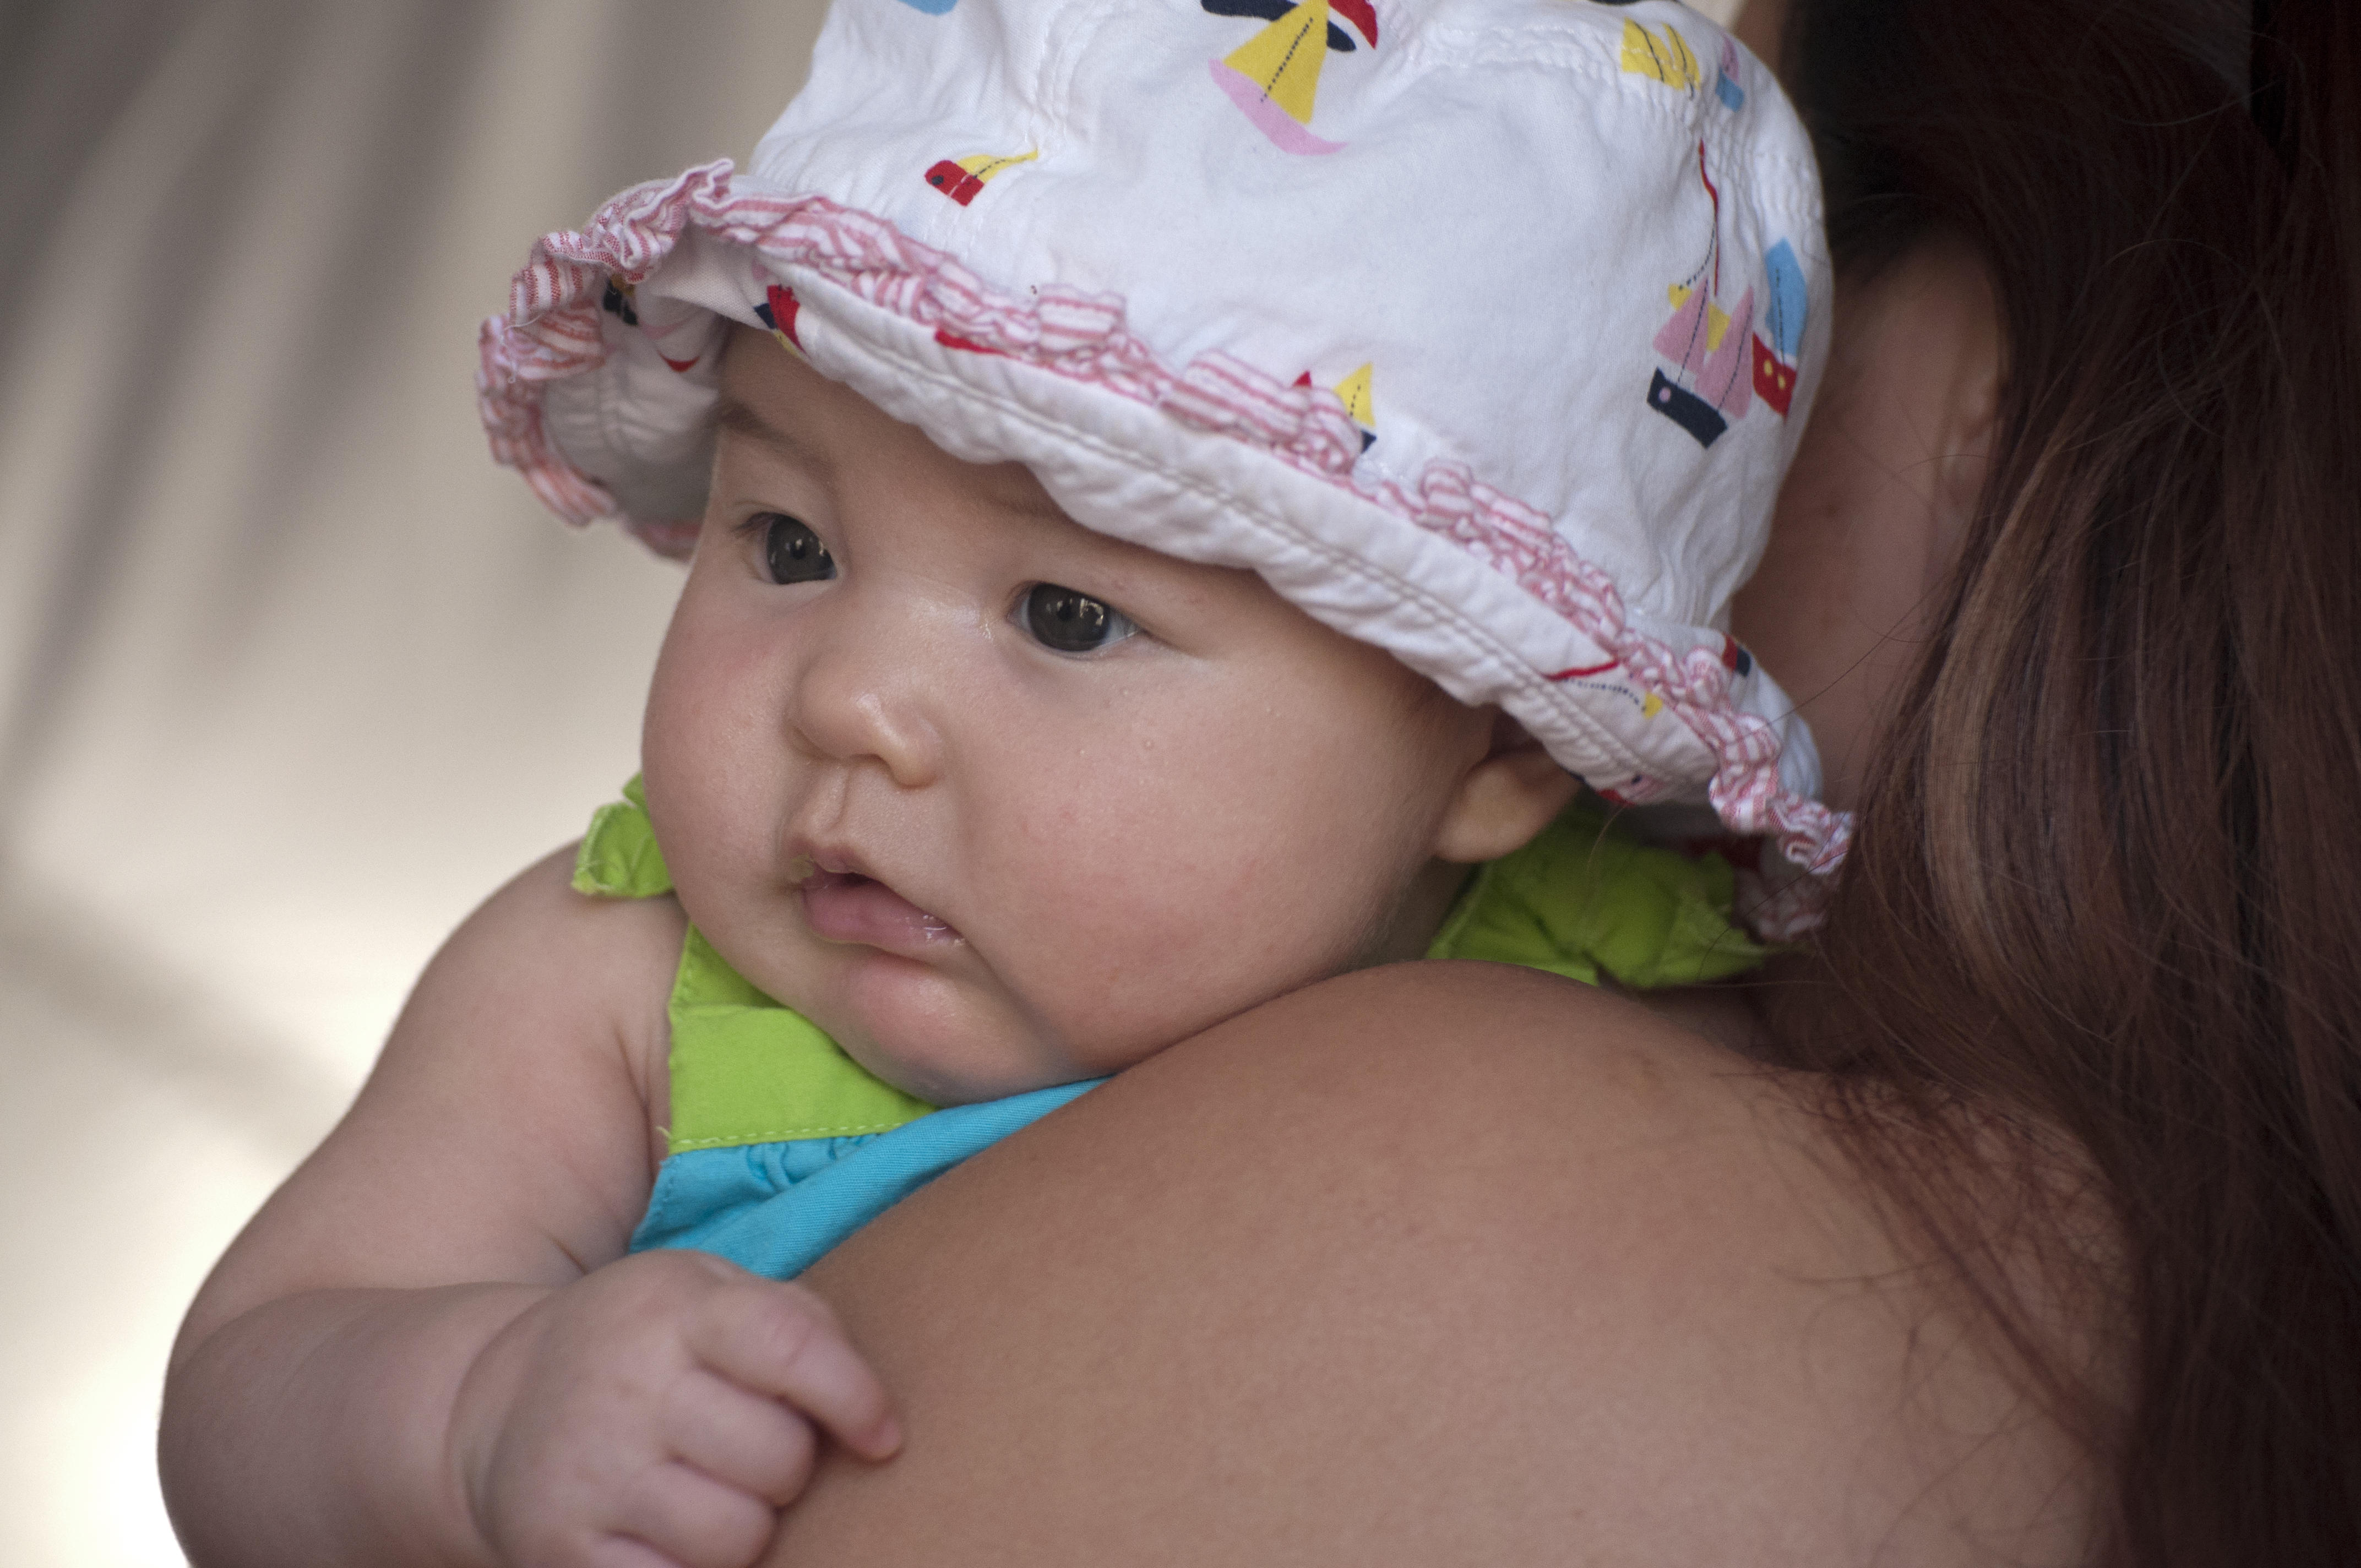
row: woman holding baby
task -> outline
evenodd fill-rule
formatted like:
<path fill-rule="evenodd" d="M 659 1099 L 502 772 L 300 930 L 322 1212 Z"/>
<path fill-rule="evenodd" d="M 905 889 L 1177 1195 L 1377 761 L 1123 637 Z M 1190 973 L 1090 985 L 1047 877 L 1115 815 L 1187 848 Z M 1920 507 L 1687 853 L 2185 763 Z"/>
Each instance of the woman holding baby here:
<path fill-rule="evenodd" d="M 819 1272 L 908 1399 L 954 1433 L 872 1474 L 835 1465 L 791 1516 L 774 1561 L 855 1545 L 870 1560 L 2344 1564 L 2361 1558 L 2361 883 L 2345 821 L 2361 779 L 2361 441 L 2360 21 L 2324 5 L 2064 5 L 1795 2 L 1784 71 L 1820 141 L 1840 283 L 1836 362 L 1738 629 L 1800 696 L 1862 833 L 1825 932 L 1757 996 L 1765 1024 L 1743 1057 L 1711 1048 L 1621 1005 L 1541 982 L 1507 990 L 1435 967 L 1350 976 L 1214 1031 L 882 1223 Z M 1745 29 L 1768 59 L 1782 33 L 1754 0 Z M 1050 1181 L 1088 1168 L 1086 1200 Z"/>
<path fill-rule="evenodd" d="M 1159 1053 L 1079 1030 L 1043 1083 L 1140 1063 L 893 1209 L 806 1274 L 893 1398 L 898 1428 L 856 1376 L 780 1393 L 869 1459 L 832 1451 L 779 1525 L 767 1561 L 2337 1563 L 2361 1560 L 2361 876 L 2339 824 L 2361 781 L 2361 121 L 2330 89 L 2361 71 L 2361 26 L 2326 0 L 2257 5 L 1796 0 L 1790 19 L 1755 0 L 1745 25 L 1803 107 L 1826 181 L 1840 326 L 1763 562 L 1730 624 L 1811 722 L 1832 804 L 1860 830 L 1824 924 L 1750 985 L 1662 993 L 1645 1005 L 1526 969 L 1442 963 L 1371 966 L 1281 993 Z M 348 1390 L 398 1411 L 442 1394 L 400 1367 L 533 1369 L 475 1350 L 541 1309 L 504 1262 L 345 1297 L 280 1261 L 282 1292 L 185 1351 L 166 1449 L 183 1522 L 279 1561 L 198 1479 L 313 1457 L 269 1429 L 349 1431 Z M 1552 815 L 1571 785 L 1513 729 L 1425 708 L 1345 660 L 1331 702 L 1264 716 L 1274 757 L 1345 700 L 1435 729 L 1402 778 L 1338 792 L 1351 842 L 1387 802 L 1434 795 L 1403 859 L 1490 860 Z M 681 875 L 722 888 L 759 847 L 716 835 L 685 854 L 686 798 L 728 806 L 750 772 L 713 764 L 740 725 L 721 695 L 753 689 L 752 588 L 714 586 L 714 522 L 685 604 L 720 606 L 652 708 L 648 807 Z M 729 348 L 717 505 L 741 452 L 816 466 L 741 389 L 748 354 L 809 400 L 796 295 L 774 288 Z M 863 941 L 968 939 L 816 839 L 796 888 Z M 726 532 L 768 592 L 836 582 L 827 531 L 763 510 Z M 1276 146 L 1323 154 L 1284 50 L 1257 91 L 1252 46 L 1217 60 L 1213 81 Z M 1040 642 L 1083 654 L 1139 630 L 1096 598 L 1042 581 L 1021 602 Z M 366 1099 L 318 1163 L 353 1193 L 401 1165 Z M 1016 149 L 936 165 L 933 188 L 961 208 L 1023 189 Z M 282 1510 L 291 1541 L 356 1539 L 330 1512 L 377 1481 L 334 1473 Z M 369 1091 L 440 1132 L 471 1103 L 398 1068 Z M 862 740 L 907 789 L 932 779 L 939 736 L 884 726 Z M 434 1454 L 456 1476 L 442 1511 L 481 1527 L 500 1465 Z M 1337 1 L 1312 59 L 1376 49 L 1385 12 Z M 1636 24 L 1622 71 L 1696 86 L 1700 68 Z M 604 1099 L 571 1082 L 581 1120 L 660 1110 L 618 1069 Z M 1306 976 L 1393 950 L 1357 930 L 1301 959 Z M 1257 963 L 1321 924 L 1242 913 Z M 1659 407 L 1708 445 L 1727 411 L 1676 388 Z M 631 1268 L 551 1233 L 552 1278 Z M 1377 414 L 1340 380 L 1342 463 L 1357 461 Z M 1132 912 L 1080 916 L 1063 891 L 1030 924 L 1073 920 L 1077 945 Z M 614 289 L 608 312 L 655 334 L 663 302 Z M 943 457 L 913 437 L 876 471 L 915 477 Z M 1329 645 L 1265 641 L 1269 668 L 1301 671 Z M 1318 867 L 1290 865 L 1274 899 L 1318 902 Z M 721 948 L 744 936 L 711 892 L 697 913 Z M 707 775 L 653 760 L 666 722 Z M 994 505 L 1061 526 L 1027 483 Z M 544 1160 L 556 1205 L 598 1183 Z M 674 1562 L 610 1534 L 601 1563 Z M 1391 879 L 1429 929 L 1446 904 Z M 938 561 L 987 535 L 981 523 L 929 543 Z M 329 1381 L 308 1365 L 341 1357 L 374 1376 Z M 897 441 L 851 409 L 844 440 Z M 528 469 L 558 505 L 572 470 Z M 683 952 L 677 911 L 649 951 Z M 1141 790 L 1158 770 L 1100 758 Z"/>

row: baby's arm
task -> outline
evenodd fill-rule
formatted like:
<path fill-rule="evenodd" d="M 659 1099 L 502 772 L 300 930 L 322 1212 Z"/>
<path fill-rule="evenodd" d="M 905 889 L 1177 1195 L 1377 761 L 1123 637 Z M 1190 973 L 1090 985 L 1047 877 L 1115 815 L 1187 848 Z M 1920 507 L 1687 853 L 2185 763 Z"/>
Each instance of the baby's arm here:
<path fill-rule="evenodd" d="M 721 1564 L 751 1561 L 809 1471 L 816 1422 L 863 1456 L 884 1457 L 899 1442 L 885 1395 L 818 1298 L 702 1255 L 665 1251 L 621 1258 L 653 1177 L 649 1104 L 664 1040 L 663 1009 L 684 926 L 672 900 L 594 903 L 567 888 L 567 857 L 552 857 L 510 883 L 458 930 L 427 970 L 354 1108 L 233 1245 L 191 1310 L 168 1378 L 159 1452 L 167 1495 L 188 1552 L 202 1568 L 368 1563 Z"/>

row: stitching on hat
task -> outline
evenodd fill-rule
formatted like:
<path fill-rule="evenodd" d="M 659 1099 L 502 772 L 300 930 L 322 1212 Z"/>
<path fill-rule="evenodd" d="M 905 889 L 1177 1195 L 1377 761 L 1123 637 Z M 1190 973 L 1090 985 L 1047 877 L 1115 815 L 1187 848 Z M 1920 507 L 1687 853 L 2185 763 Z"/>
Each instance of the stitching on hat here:
<path fill-rule="evenodd" d="M 1046 62 L 1035 111 L 1050 120 L 1070 140 L 1077 135 L 1068 107 L 1073 101 L 1072 82 L 1083 56 L 1104 27 L 1115 8 L 1102 5 L 1085 4 L 1073 8 L 1082 14 L 1072 25 L 1056 29 L 1061 42 L 1055 60 Z"/>
<path fill-rule="evenodd" d="M 1625 74 L 1599 52 L 1602 38 L 1598 33 L 1566 28 L 1546 32 L 1530 28 L 1431 26 L 1405 41 L 1404 52 L 1441 69 L 1472 70 L 1537 67 L 1585 76 L 1620 96 L 1619 111 L 1635 112 L 1681 126 L 1692 137 L 1715 121 L 1729 123 L 1737 117 L 1726 115 L 1701 115 L 1695 105 L 1698 92 L 1643 91 L 1623 79 Z M 1552 45 L 1544 54 L 1535 46 Z"/>
<path fill-rule="evenodd" d="M 1463 464 L 1431 461 L 1412 488 L 1392 479 L 1367 486 L 1353 477 L 1359 433 L 1332 391 L 1287 384 L 1216 351 L 1174 373 L 1125 327 L 1122 300 L 1045 284 L 1029 302 L 999 293 L 947 254 L 909 238 L 885 221 L 818 197 L 734 192 L 726 159 L 622 192 L 599 210 L 585 231 L 544 235 L 512 282 L 509 313 L 486 319 L 479 332 L 478 402 L 496 461 L 519 468 L 545 504 L 577 524 L 617 511 L 615 499 L 549 444 L 540 418 L 542 384 L 598 367 L 605 357 L 597 302 L 610 275 L 635 283 L 655 269 L 691 223 L 776 262 L 807 267 L 868 303 L 985 348 L 1151 406 L 1204 432 L 1231 434 L 1423 529 L 1450 539 L 1551 608 L 1655 691 L 1715 760 L 1707 795 L 1722 820 L 1739 832 L 1775 835 L 1782 856 L 1813 873 L 1797 901 L 1817 903 L 1850 842 L 1850 817 L 1784 790 L 1777 774 L 1777 735 L 1766 720 L 1738 710 L 1729 698 L 1729 674 L 1715 650 L 1697 646 L 1681 654 L 1631 625 L 1612 578 L 1574 551 L 1541 512 L 1479 481 Z"/>
<path fill-rule="evenodd" d="M 1400 47 L 1403 58 L 1439 69 L 1474 70 L 1534 66 L 1582 75 L 1622 96 L 1622 108 L 1685 127 L 1686 133 L 1718 144 L 1727 159 L 1743 165 L 1759 179 L 1769 173 L 1781 177 L 1768 188 L 1756 190 L 1753 200 L 1767 209 L 1818 216 L 1812 202 L 1796 202 L 1797 192 L 1816 187 L 1819 172 L 1813 161 L 1771 148 L 1758 126 L 1743 116 L 1697 112 L 1692 104 L 1699 94 L 1633 91 L 1621 71 L 1598 51 L 1599 35 L 1566 25 L 1546 31 L 1530 27 L 1429 26 L 1406 37 Z M 1703 17 L 1682 19 L 1710 29 Z"/>
<path fill-rule="evenodd" d="M 1430 24 L 1403 39 L 1402 49 L 1411 64 L 1423 60 L 1436 67 L 1474 69 L 1504 66 L 1530 66 L 1565 70 L 1587 75 L 1604 84 L 1614 85 L 1620 72 L 1600 56 L 1601 35 L 1593 30 L 1565 27 L 1546 30 L 1528 25 L 1514 27 L 1496 27 L 1443 26 Z M 1671 103 L 1683 105 L 1682 117 L 1686 118 L 1685 99 L 1675 98 Z M 1648 100 L 1635 95 L 1634 103 Z"/>

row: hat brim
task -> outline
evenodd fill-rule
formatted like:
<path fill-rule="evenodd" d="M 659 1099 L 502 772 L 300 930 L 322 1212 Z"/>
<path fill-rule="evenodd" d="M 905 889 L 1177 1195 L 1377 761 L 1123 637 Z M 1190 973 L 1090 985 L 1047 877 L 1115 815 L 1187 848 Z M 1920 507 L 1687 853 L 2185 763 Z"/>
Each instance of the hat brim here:
<path fill-rule="evenodd" d="M 1060 506 L 1086 527 L 1183 558 L 1249 569 L 1323 624 L 1389 651 L 1465 703 L 1499 705 L 1567 768 L 1613 800 L 1704 799 L 1733 834 L 1768 837 L 1797 870 L 1752 922 L 1773 939 L 1806 927 L 1850 840 L 1850 818 L 1813 799 L 1817 762 L 1784 695 L 1717 630 L 1647 623 L 1543 516 L 1454 462 L 1430 461 L 1411 483 L 1356 479 L 1359 434 L 1333 390 L 1286 383 L 1215 352 L 1175 367 L 1128 331 L 1120 298 L 1047 289 L 1004 291 L 873 216 L 734 175 L 725 161 L 619 195 L 581 233 L 545 236 L 515 281 L 510 312 L 483 323 L 479 396 L 496 459 L 518 467 L 545 502 L 574 522 L 614 514 L 659 550 L 685 553 L 701 507 L 724 322 L 764 327 L 816 366 L 964 460 L 1025 462 Z"/>

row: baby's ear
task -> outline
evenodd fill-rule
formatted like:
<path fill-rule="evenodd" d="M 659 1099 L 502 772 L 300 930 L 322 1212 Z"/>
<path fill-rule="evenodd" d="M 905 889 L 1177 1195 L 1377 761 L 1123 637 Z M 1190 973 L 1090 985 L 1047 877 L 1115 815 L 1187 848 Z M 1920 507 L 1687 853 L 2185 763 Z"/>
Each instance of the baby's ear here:
<path fill-rule="evenodd" d="M 1564 808 L 1578 788 L 1578 781 L 1552 759 L 1546 751 L 1510 717 L 1496 715 L 1489 751 L 1466 772 L 1437 832 L 1433 855 L 1448 862 L 1475 863 L 1494 860 L 1523 846 Z"/>

